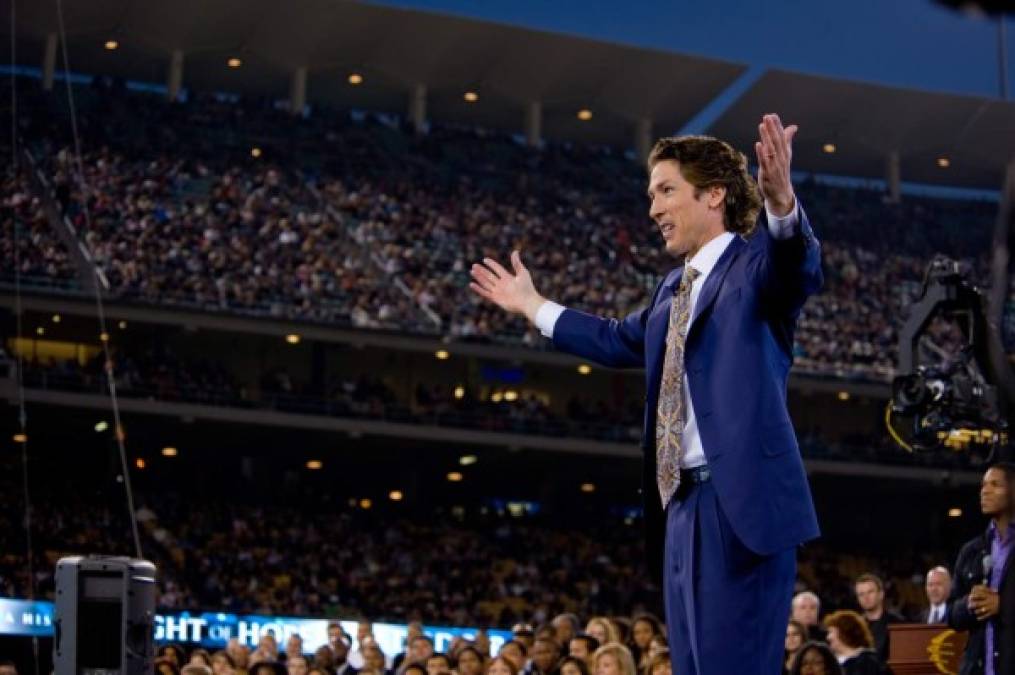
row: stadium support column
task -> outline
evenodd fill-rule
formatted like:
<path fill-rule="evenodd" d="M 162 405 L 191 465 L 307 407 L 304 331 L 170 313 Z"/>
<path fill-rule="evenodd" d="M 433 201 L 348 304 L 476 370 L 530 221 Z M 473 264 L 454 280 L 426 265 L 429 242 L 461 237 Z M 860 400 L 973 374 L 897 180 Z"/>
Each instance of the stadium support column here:
<path fill-rule="evenodd" d="M 901 186 L 900 156 L 898 151 L 891 151 L 887 157 L 886 162 L 886 179 L 888 199 L 891 203 L 898 203 L 901 198 Z"/>
<path fill-rule="evenodd" d="M 48 33 L 46 40 L 45 49 L 43 59 L 43 72 L 42 85 L 44 90 L 49 91 L 53 90 L 54 77 L 56 62 L 58 41 L 58 37 L 56 33 Z"/>
<path fill-rule="evenodd" d="M 172 51 L 167 76 L 167 100 L 172 103 L 178 99 L 182 86 L 184 57 L 182 50 L 177 49 Z"/>
<path fill-rule="evenodd" d="M 636 161 L 642 164 L 647 160 L 653 144 L 653 128 L 652 120 L 646 117 L 638 119 L 635 125 L 635 132 L 634 145 L 636 156 Z"/>
<path fill-rule="evenodd" d="M 542 109 L 541 102 L 537 101 L 530 101 L 526 107 L 525 122 L 525 135 L 527 146 L 536 148 L 540 147 L 542 142 Z"/>
<path fill-rule="evenodd" d="M 427 89 L 425 84 L 416 84 L 413 88 L 410 95 L 408 115 L 412 127 L 417 134 L 423 134 L 426 130 L 426 105 Z"/>
<path fill-rule="evenodd" d="M 307 69 L 305 66 L 298 68 L 293 72 L 290 89 L 290 113 L 296 116 L 302 116 L 306 103 Z"/>

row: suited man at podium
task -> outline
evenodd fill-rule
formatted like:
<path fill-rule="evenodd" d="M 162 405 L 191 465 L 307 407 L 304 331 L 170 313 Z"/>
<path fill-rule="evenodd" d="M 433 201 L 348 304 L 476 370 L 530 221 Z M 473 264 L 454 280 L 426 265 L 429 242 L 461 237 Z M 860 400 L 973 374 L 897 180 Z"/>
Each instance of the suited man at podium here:
<path fill-rule="evenodd" d="M 925 590 L 929 607 L 921 613 L 920 619 L 921 623 L 932 624 L 947 624 L 949 619 L 948 600 L 951 590 L 952 582 L 950 572 L 944 566 L 936 566 L 927 573 L 925 584 Z"/>

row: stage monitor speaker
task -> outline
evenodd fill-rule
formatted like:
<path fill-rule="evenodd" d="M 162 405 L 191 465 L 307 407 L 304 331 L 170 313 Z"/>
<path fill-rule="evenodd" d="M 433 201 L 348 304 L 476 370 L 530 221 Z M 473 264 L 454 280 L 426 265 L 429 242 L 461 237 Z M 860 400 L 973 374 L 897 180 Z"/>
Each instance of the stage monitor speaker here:
<path fill-rule="evenodd" d="M 123 557 L 95 556 L 74 556 L 60 559 L 57 564 L 55 582 L 54 675 L 147 675 L 152 672 L 154 659 L 155 567 L 151 562 Z"/>

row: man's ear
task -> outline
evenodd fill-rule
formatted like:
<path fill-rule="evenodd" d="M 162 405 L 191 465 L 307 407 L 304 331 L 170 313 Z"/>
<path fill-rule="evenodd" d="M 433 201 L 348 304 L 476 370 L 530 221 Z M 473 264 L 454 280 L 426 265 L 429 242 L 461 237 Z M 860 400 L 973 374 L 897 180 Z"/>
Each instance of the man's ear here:
<path fill-rule="evenodd" d="M 727 190 L 725 186 L 721 185 L 712 185 L 707 190 L 707 199 L 709 208 L 722 208 L 725 200 Z"/>

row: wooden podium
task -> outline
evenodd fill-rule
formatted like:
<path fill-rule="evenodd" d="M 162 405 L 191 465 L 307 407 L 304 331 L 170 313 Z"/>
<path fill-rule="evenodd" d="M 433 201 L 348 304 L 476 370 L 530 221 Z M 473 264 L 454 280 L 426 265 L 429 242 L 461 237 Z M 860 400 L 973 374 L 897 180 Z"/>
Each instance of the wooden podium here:
<path fill-rule="evenodd" d="M 888 628 L 890 642 L 889 665 L 894 675 L 954 675 L 958 673 L 958 668 L 967 640 L 967 633 L 957 632 L 944 625 L 910 624 L 890 624 Z"/>

